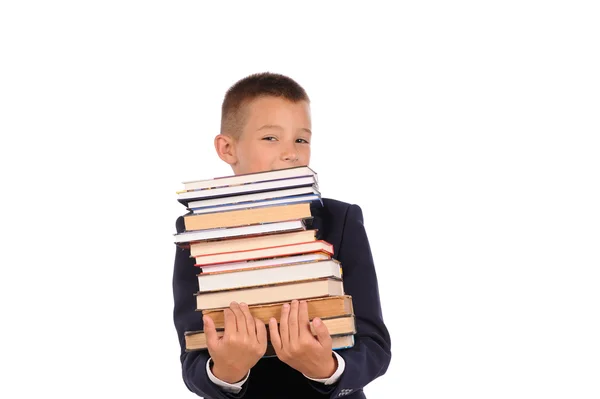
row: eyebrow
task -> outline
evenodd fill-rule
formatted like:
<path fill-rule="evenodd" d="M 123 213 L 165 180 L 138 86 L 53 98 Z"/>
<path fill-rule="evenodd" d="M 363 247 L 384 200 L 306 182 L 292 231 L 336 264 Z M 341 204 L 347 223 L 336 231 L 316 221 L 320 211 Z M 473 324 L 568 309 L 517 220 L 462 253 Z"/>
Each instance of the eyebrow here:
<path fill-rule="evenodd" d="M 259 128 L 257 131 L 274 128 L 274 129 L 283 130 L 283 127 L 279 125 L 266 124 Z M 301 128 L 298 130 L 301 130 L 311 135 L 312 135 L 312 131 L 310 129 L 306 128 Z"/>

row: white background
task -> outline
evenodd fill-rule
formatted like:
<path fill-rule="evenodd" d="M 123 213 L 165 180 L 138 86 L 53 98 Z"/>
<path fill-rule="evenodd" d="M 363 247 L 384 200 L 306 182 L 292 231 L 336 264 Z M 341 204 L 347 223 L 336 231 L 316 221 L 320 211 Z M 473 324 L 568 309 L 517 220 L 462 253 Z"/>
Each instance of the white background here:
<path fill-rule="evenodd" d="M 175 218 L 185 211 L 175 198 L 182 181 L 231 174 L 231 170 L 215 154 L 211 143 L 218 130 L 222 97 L 231 83 L 253 72 L 269 71 L 287 74 L 304 86 L 312 100 L 314 138 L 312 166 L 319 174 L 323 196 L 361 205 L 378 272 L 384 317 L 392 336 L 393 358 L 388 373 L 365 388 L 368 398 L 600 398 L 600 191 L 600 58 L 600 15 L 593 1 L 405 2 L 400 4 L 331 2 L 285 2 L 113 1 L 31 2 L 15 1 L 0 5 L 1 261 L 0 397 L 193 398 L 180 377 L 179 348 L 173 323 L 171 282 L 174 253 Z"/>

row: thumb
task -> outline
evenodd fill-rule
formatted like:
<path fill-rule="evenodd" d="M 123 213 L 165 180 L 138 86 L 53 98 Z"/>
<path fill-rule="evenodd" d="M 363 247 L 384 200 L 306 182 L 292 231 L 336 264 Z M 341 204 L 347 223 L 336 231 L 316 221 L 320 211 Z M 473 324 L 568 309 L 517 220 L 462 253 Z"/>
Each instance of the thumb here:
<path fill-rule="evenodd" d="M 206 337 L 207 345 L 209 349 L 216 348 L 219 338 L 213 321 L 211 317 L 204 315 L 203 318 L 204 326 L 204 330 Z"/>
<path fill-rule="evenodd" d="M 331 337 L 327 328 L 320 318 L 315 317 L 312 323 L 318 340 L 321 345 L 327 349 L 331 349 L 332 345 L 332 341 Z"/>

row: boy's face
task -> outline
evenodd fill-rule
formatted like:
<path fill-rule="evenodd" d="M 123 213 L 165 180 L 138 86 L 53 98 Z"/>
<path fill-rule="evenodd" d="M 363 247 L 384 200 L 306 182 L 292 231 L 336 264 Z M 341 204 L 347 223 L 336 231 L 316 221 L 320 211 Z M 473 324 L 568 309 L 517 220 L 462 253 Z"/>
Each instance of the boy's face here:
<path fill-rule="evenodd" d="M 306 101 L 293 102 L 275 97 L 260 97 L 247 104 L 245 124 L 237 140 L 227 136 L 220 135 L 215 139 L 215 144 L 220 157 L 231 165 L 235 174 L 253 173 L 302 166 L 308 166 L 310 159 L 311 126 L 310 107 Z"/>

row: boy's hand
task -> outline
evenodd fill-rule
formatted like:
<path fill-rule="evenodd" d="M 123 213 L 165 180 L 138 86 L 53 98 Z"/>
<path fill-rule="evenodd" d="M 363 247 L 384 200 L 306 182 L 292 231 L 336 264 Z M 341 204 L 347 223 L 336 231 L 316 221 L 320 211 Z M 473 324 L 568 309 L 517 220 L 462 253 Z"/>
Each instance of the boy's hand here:
<path fill-rule="evenodd" d="M 319 318 L 313 318 L 313 325 L 317 334 L 317 338 L 311 333 L 308 312 L 308 307 L 306 301 L 299 302 L 295 299 L 290 305 L 284 304 L 282 308 L 280 323 L 278 332 L 276 318 L 271 318 L 269 322 L 270 338 L 272 344 L 279 359 L 308 377 L 318 379 L 330 378 L 334 373 L 338 366 L 332 350 L 332 340 L 326 327 Z"/>
<path fill-rule="evenodd" d="M 224 310 L 224 320 L 225 324 L 223 336 L 219 338 L 213 321 L 209 316 L 203 316 L 204 330 L 207 340 L 208 351 L 214 363 L 211 370 L 214 376 L 225 382 L 234 383 L 242 381 L 249 371 L 266 352 L 267 343 L 266 328 L 264 323 L 252 316 L 247 305 L 243 303 L 239 304 L 232 302 L 229 308 Z"/>

